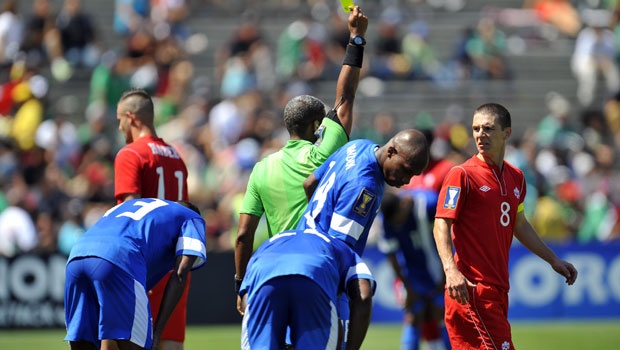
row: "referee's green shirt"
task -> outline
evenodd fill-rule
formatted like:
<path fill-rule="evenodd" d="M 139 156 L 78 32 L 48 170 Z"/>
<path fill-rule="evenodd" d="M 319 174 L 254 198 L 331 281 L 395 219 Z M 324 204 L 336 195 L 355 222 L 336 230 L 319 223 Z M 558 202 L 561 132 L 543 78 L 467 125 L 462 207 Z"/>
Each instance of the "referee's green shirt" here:
<path fill-rule="evenodd" d="M 265 212 L 270 237 L 280 232 L 295 228 L 307 205 L 307 201 L 303 187 L 303 181 L 334 152 L 348 141 L 348 137 L 342 126 L 329 118 L 324 118 L 320 127 L 321 135 L 315 144 L 302 140 L 289 140 L 283 148 L 259 161 L 254 167 L 250 176 L 240 213 L 250 214 L 260 217 Z"/>

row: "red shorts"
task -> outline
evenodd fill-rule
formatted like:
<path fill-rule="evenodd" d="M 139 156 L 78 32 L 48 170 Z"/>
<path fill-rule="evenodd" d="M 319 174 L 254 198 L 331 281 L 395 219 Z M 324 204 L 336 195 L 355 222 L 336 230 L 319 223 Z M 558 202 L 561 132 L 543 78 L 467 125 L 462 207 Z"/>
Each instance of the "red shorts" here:
<path fill-rule="evenodd" d="M 189 287 L 191 279 L 191 274 L 189 272 L 186 287 L 176 307 L 170 317 L 162 333 L 161 340 L 170 340 L 180 342 L 184 342 L 185 336 L 187 309 L 187 300 Z M 171 275 L 172 271 L 170 271 L 149 292 L 149 298 L 153 320 L 154 322 L 157 318 L 166 285 Z"/>
<path fill-rule="evenodd" d="M 508 294 L 493 287 L 478 283 L 476 287 L 469 289 L 470 300 L 468 304 L 462 305 L 445 293 L 445 321 L 451 344 L 453 349 L 482 349 L 515 350 L 512 342 L 510 325 L 507 318 L 508 308 Z"/>

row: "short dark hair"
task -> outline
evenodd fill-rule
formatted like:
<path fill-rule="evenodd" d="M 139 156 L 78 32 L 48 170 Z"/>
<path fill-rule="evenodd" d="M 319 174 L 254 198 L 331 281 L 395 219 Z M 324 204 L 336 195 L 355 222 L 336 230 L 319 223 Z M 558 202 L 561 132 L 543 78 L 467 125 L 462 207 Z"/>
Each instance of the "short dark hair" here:
<path fill-rule="evenodd" d="M 499 123 L 503 130 L 511 126 L 511 116 L 508 110 L 503 106 L 497 103 L 487 103 L 480 106 L 475 110 L 475 114 L 481 113 L 479 114 L 491 115 L 497 117 Z"/>
<path fill-rule="evenodd" d="M 196 206 L 190 202 L 188 201 L 182 200 L 178 200 L 180 201 L 175 202 L 183 206 L 192 210 L 198 214 L 201 215 L 200 209 Z"/>
<path fill-rule="evenodd" d="M 309 125 L 310 125 L 316 120 L 322 120 L 326 113 L 325 106 L 323 102 L 317 98 L 309 95 L 301 95 L 291 99 L 284 108 L 284 123 L 286 128 L 291 135 L 301 135 Z"/>
<path fill-rule="evenodd" d="M 130 100 L 124 105 L 128 112 L 129 111 L 135 114 L 141 118 L 154 118 L 154 107 L 152 99 L 148 92 L 142 89 L 137 88 L 133 88 L 123 93 L 119 99 L 119 103 L 128 100 Z"/>

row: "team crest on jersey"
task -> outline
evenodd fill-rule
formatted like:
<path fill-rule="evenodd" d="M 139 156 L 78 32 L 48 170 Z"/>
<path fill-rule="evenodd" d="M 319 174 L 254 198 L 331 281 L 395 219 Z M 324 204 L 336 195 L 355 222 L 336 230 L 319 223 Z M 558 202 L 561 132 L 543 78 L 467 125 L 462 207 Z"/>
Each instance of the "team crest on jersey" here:
<path fill-rule="evenodd" d="M 372 192 L 366 189 L 363 189 L 357 198 L 353 207 L 353 211 L 360 215 L 365 217 L 369 212 L 373 205 L 375 201 L 377 196 Z"/>
<path fill-rule="evenodd" d="M 321 125 L 314 133 L 314 136 L 317 137 L 317 141 L 316 139 L 314 146 L 318 146 L 321 144 L 323 137 L 324 132 L 326 127 L 325 125 Z"/>
<path fill-rule="evenodd" d="M 510 348 L 510 343 L 508 341 L 504 341 L 502 344 L 502 350 L 509 350 Z"/>
<path fill-rule="evenodd" d="M 461 188 L 459 187 L 448 186 L 447 191 L 446 189 L 446 194 L 443 205 L 443 208 L 452 210 L 456 209 L 458 201 L 460 196 Z"/>
<path fill-rule="evenodd" d="M 521 198 L 520 197 L 520 193 L 519 189 L 515 187 L 514 190 L 514 194 L 517 199 Z"/>

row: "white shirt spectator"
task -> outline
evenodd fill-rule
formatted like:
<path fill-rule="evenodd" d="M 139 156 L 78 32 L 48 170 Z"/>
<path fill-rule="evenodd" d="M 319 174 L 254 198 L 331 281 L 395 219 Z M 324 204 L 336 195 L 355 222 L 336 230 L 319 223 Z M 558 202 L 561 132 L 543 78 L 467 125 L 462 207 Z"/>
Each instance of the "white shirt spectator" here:
<path fill-rule="evenodd" d="M 0 256 L 8 257 L 12 257 L 21 252 L 27 252 L 35 248 L 38 242 L 37 232 L 33 220 L 26 210 L 16 206 L 9 206 L 0 213 Z"/>

